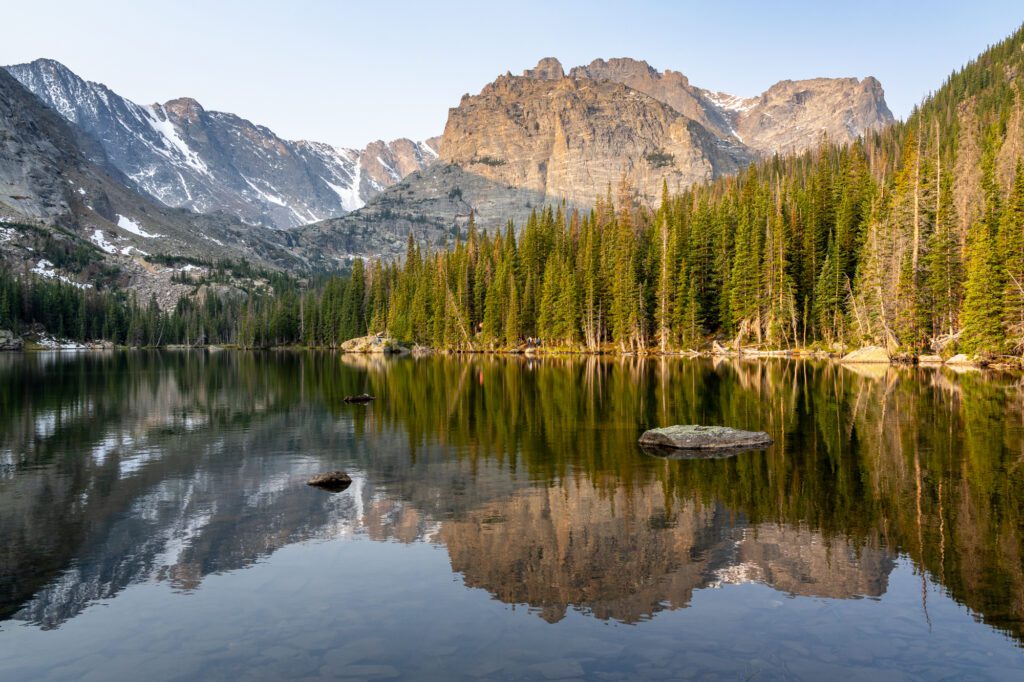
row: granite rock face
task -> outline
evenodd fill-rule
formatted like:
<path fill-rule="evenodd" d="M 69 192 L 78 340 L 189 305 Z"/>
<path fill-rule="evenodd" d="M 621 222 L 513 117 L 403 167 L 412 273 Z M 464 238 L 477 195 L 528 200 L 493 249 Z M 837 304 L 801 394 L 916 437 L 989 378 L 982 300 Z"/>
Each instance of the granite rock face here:
<path fill-rule="evenodd" d="M 465 97 L 457 108 L 451 109 L 443 138 L 441 160 L 498 183 L 523 188 L 579 205 L 589 203 L 625 178 L 648 200 L 660 196 L 663 180 L 675 189 L 737 171 L 753 158 L 746 149 L 716 136 L 701 125 L 665 103 L 616 81 L 557 76 L 561 69 L 544 61 L 522 76 L 501 76 L 475 96 Z"/>
<path fill-rule="evenodd" d="M 656 199 L 665 180 L 673 189 L 732 173 L 759 156 L 800 152 L 818 145 L 824 136 L 835 142 L 849 142 L 892 121 L 879 81 L 869 77 L 862 81 L 852 78 L 781 81 L 757 97 L 747 99 L 694 87 L 683 74 L 673 71 L 659 72 L 643 61 L 628 59 L 597 60 L 566 74 L 556 59 L 546 58 L 521 76 L 502 75 L 477 95 L 464 97 L 459 106 L 451 110 L 443 139 L 442 159 L 495 181 L 542 192 L 577 203 L 589 202 L 625 177 L 645 198 Z"/>
<path fill-rule="evenodd" d="M 787 80 L 780 81 L 758 96 L 747 98 L 692 86 L 685 75 L 671 70 L 659 72 L 644 61 L 622 58 L 606 60 L 600 59 L 570 71 L 570 77 L 618 82 L 667 104 L 720 138 L 746 146 L 755 154 L 765 155 L 801 152 L 818 145 L 823 136 L 836 143 L 851 142 L 866 132 L 881 129 L 895 120 L 885 103 L 882 85 L 874 78 L 821 78 L 797 81 Z"/>

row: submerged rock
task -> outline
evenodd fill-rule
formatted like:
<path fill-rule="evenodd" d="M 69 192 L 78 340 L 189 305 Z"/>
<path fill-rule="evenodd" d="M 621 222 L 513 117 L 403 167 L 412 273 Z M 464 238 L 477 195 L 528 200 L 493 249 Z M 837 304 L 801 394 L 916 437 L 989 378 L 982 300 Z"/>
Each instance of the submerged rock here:
<path fill-rule="evenodd" d="M 734 454 L 735 450 L 764 448 L 772 444 L 773 440 L 767 433 L 741 430 L 722 426 L 677 425 L 649 430 L 640 437 L 640 444 L 648 448 L 698 451 L 697 457 L 717 456 L 708 451 L 727 451 L 726 454 Z"/>
<path fill-rule="evenodd" d="M 367 403 L 375 400 L 375 397 L 365 393 L 353 396 L 346 396 L 344 399 L 345 402 L 350 403 Z"/>
<path fill-rule="evenodd" d="M 668 446 L 660 446 L 641 444 L 640 449 L 647 455 L 661 459 L 676 460 L 688 460 L 721 459 L 729 458 L 758 448 L 735 447 L 724 448 L 685 449 Z"/>
<path fill-rule="evenodd" d="M 841 362 L 848 363 L 882 363 L 889 364 L 891 361 L 889 354 L 885 349 L 879 346 L 868 346 L 853 351 L 842 357 Z"/>
<path fill-rule="evenodd" d="M 307 481 L 307 485 L 317 487 L 334 492 L 339 492 L 349 487 L 352 481 L 351 477 L 344 471 L 334 471 L 315 475 Z"/>

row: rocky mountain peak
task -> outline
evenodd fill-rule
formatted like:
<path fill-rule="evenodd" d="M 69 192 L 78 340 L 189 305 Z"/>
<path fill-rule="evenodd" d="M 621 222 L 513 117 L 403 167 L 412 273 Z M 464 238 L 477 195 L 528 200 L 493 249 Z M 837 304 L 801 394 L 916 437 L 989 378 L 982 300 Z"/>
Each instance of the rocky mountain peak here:
<path fill-rule="evenodd" d="M 570 78 L 587 78 L 601 80 L 610 80 L 621 82 L 630 78 L 660 78 L 661 74 L 644 60 L 639 60 L 631 58 L 612 58 L 607 60 L 600 58 L 593 60 L 589 65 L 573 67 L 570 71 Z"/>
<path fill-rule="evenodd" d="M 565 72 L 559 60 L 553 57 L 545 57 L 540 60 L 534 69 L 528 69 L 524 71 L 523 77 L 539 80 L 559 80 L 565 77 Z"/>
<path fill-rule="evenodd" d="M 197 123 L 205 110 L 197 100 L 187 97 L 182 97 L 165 102 L 163 107 L 168 113 L 179 119 L 186 120 L 192 123 Z M 154 105 L 155 108 L 160 105 Z"/>

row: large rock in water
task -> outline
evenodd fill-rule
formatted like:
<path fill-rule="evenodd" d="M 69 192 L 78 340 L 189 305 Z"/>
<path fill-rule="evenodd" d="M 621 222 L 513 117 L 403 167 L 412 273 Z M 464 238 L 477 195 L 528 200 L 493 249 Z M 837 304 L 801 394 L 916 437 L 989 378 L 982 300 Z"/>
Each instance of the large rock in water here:
<path fill-rule="evenodd" d="M 18 351 L 22 349 L 23 343 L 21 338 L 14 335 L 10 330 L 0 329 L 0 351 Z"/>
<path fill-rule="evenodd" d="M 677 425 L 648 430 L 640 438 L 640 445 L 661 449 L 666 448 L 681 450 L 714 451 L 763 448 L 772 444 L 773 440 L 767 433 L 747 431 L 723 426 Z"/>
<path fill-rule="evenodd" d="M 883 348 L 879 346 L 868 346 L 853 351 L 842 357 L 841 362 L 846 363 L 880 363 L 891 364 L 891 359 L 887 351 Z"/>

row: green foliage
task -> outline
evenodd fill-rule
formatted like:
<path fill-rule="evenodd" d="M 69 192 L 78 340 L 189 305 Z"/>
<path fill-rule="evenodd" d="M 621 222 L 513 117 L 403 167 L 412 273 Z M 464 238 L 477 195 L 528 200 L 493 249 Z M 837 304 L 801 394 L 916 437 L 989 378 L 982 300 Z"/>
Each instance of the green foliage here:
<path fill-rule="evenodd" d="M 644 158 L 653 168 L 664 168 L 674 165 L 675 159 L 674 155 L 661 151 L 644 154 Z"/>

